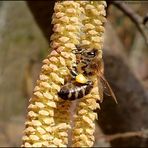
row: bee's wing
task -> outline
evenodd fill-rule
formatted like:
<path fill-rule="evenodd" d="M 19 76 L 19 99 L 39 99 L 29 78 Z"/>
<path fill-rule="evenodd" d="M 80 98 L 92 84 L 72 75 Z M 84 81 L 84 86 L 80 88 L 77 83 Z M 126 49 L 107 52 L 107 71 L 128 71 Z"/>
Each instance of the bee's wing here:
<path fill-rule="evenodd" d="M 103 86 L 101 82 L 99 77 L 98 79 L 98 90 L 100 98 L 100 101 L 102 104 L 103 100 L 103 89 L 104 91 Z"/>
<path fill-rule="evenodd" d="M 117 104 L 117 100 L 116 97 L 109 84 L 106 79 L 103 75 L 102 73 L 100 77 L 100 82 L 102 83 L 103 89 L 105 94 L 113 97 L 114 100 Z"/>

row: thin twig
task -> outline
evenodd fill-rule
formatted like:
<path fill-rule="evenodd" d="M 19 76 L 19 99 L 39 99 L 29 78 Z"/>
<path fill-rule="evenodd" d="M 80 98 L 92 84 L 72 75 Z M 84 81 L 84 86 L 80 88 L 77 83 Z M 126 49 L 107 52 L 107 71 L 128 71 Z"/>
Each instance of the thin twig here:
<path fill-rule="evenodd" d="M 135 137 L 148 138 L 148 129 L 147 129 L 140 131 L 138 131 L 134 132 L 136 131 L 131 132 L 119 133 L 111 135 L 100 136 L 102 137 L 100 138 L 103 138 L 107 141 L 109 141 L 107 142 L 111 141 L 121 138 L 126 138 Z"/>
<path fill-rule="evenodd" d="M 130 7 L 124 3 L 123 2 L 115 1 L 110 2 L 114 5 L 129 17 L 131 20 L 136 26 L 144 38 L 147 45 L 148 45 L 148 28 L 146 27 L 147 17 L 146 15 L 143 19 L 140 15 L 139 15 Z M 144 21 L 145 19 L 146 19 L 146 21 Z"/>

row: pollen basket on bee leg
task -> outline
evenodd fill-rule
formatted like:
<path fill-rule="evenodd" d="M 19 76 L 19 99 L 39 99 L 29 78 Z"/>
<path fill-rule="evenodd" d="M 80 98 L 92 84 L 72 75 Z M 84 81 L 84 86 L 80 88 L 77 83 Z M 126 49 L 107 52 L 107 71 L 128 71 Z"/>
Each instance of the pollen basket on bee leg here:
<path fill-rule="evenodd" d="M 80 83 L 85 84 L 88 80 L 86 77 L 81 74 L 80 74 L 76 76 L 76 82 Z"/>

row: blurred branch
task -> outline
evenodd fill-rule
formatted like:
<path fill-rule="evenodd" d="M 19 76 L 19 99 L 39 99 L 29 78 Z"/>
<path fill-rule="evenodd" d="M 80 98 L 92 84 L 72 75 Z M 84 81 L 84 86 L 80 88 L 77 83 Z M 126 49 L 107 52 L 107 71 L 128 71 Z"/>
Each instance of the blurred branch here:
<path fill-rule="evenodd" d="M 120 138 L 126 138 L 135 137 L 148 138 L 148 129 L 144 129 L 146 130 L 139 131 L 127 132 L 123 133 L 119 133 L 111 135 L 101 136 L 101 138 L 105 138 L 106 140 L 106 141 L 110 142 L 108 141 L 112 141 Z"/>
<path fill-rule="evenodd" d="M 122 2 L 116 1 L 112 1 L 113 6 L 114 5 L 129 17 L 131 20 L 136 26 L 144 38 L 147 45 L 148 45 L 148 32 L 147 34 L 148 28 L 146 27 L 146 23 L 148 19 L 148 18 L 147 14 L 144 18 L 139 15 L 130 7 L 124 3 Z"/>
<path fill-rule="evenodd" d="M 111 147 L 111 145 L 110 141 L 108 141 L 107 142 L 106 137 L 101 128 L 97 123 L 95 129 L 95 135 L 94 133 L 95 137 L 96 140 L 95 141 L 94 147 Z"/>

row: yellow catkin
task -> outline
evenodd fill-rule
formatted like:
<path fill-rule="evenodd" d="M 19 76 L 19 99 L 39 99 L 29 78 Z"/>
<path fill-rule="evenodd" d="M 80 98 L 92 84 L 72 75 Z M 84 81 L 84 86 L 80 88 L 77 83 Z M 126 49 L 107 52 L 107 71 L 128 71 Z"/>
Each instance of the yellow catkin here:
<path fill-rule="evenodd" d="M 102 60 L 102 51 L 104 30 L 105 14 L 105 8 L 106 4 L 105 1 L 60 1 L 55 3 L 54 9 L 54 13 L 52 18 L 53 30 L 53 34 L 51 37 L 51 47 L 53 50 L 47 57 L 43 62 L 40 75 L 38 80 L 28 107 L 28 111 L 27 118 L 25 123 L 25 127 L 22 147 L 65 147 L 68 143 L 68 129 L 70 128 L 69 113 L 69 109 L 71 102 L 60 99 L 57 94 L 63 84 L 64 84 L 65 78 L 69 76 L 69 70 L 75 62 L 76 58 L 72 51 L 79 44 L 86 49 L 91 48 L 95 48 L 99 50 L 99 59 Z M 93 112 L 95 109 L 100 108 L 99 104 L 95 102 L 99 99 L 97 80 L 96 76 L 87 78 L 95 82 L 94 87 L 90 94 L 82 98 L 78 105 L 75 117 L 75 121 L 72 136 L 73 147 L 89 147 L 93 146 L 94 141 L 94 137 L 95 125 L 94 120 L 97 119 L 97 114 Z"/>
<path fill-rule="evenodd" d="M 73 141 L 72 147 L 92 147 L 94 143 L 94 134 L 93 136 L 95 129 L 95 119 L 97 119 L 97 114 L 93 112 L 96 108 L 100 108 L 99 103 L 98 105 L 97 101 L 99 98 L 97 82 L 97 80 L 96 76 L 88 78 L 95 82 L 94 87 L 89 95 L 88 95 L 81 99 L 81 100 L 78 105 L 76 113 L 74 122 L 74 126 L 72 136 L 72 143 Z M 105 29 L 104 28 L 104 22 L 106 21 L 105 16 L 105 8 L 106 4 L 105 1 L 81 1 L 79 2 L 82 8 L 82 16 L 83 34 L 80 39 L 82 47 L 86 48 L 86 49 L 90 48 L 94 48 L 98 49 L 100 53 L 98 57 L 101 61 L 102 57 L 103 37 Z"/>
<path fill-rule="evenodd" d="M 54 9 L 54 13 L 52 19 L 52 24 L 54 25 L 53 29 L 54 33 L 51 37 L 51 47 L 53 50 L 47 57 L 43 62 L 43 66 L 42 66 L 40 75 L 38 80 L 32 97 L 30 100 L 30 104 L 28 107 L 28 113 L 25 125 L 24 135 L 22 139 L 23 141 L 22 147 L 65 147 L 68 143 L 68 136 L 67 132 L 70 127 L 69 114 L 69 110 L 70 102 L 61 99 L 57 96 L 57 92 L 61 89 L 60 88 L 64 83 L 65 78 L 69 75 L 69 69 L 75 61 L 75 55 L 71 52 L 79 42 L 80 39 L 78 34 L 80 31 L 80 18 L 79 20 L 80 12 L 80 5 L 78 2 L 70 1 L 61 1 L 55 3 Z"/>

